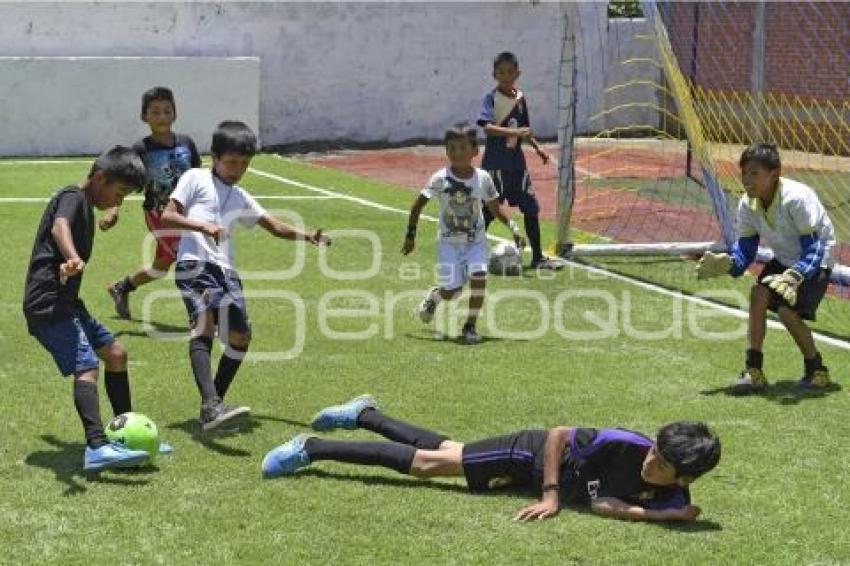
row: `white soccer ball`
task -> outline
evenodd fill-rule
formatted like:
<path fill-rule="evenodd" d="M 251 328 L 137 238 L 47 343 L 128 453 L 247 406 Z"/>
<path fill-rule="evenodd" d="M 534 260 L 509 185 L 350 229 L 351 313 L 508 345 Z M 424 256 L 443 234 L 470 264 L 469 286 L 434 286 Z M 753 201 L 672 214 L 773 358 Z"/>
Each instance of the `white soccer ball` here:
<path fill-rule="evenodd" d="M 516 276 L 522 274 L 522 257 L 520 252 L 514 244 L 507 242 L 500 242 L 492 250 L 489 260 L 488 269 L 491 274 L 502 275 Z"/>

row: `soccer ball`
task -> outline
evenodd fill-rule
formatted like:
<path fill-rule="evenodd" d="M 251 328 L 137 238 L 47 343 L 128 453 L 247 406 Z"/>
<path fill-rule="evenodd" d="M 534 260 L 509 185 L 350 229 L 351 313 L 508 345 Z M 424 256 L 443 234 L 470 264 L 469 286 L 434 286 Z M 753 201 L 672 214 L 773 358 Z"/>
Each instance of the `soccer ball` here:
<path fill-rule="evenodd" d="M 522 274 L 522 257 L 520 252 L 514 244 L 506 242 L 499 242 L 492 251 L 490 257 L 488 265 L 488 269 L 490 273 L 498 275 L 505 275 L 516 276 Z"/>
<path fill-rule="evenodd" d="M 151 419 L 141 413 L 128 412 L 115 417 L 106 428 L 106 436 L 112 442 L 117 442 L 131 449 L 146 451 L 152 460 L 159 452 L 159 436 L 157 428 Z"/>

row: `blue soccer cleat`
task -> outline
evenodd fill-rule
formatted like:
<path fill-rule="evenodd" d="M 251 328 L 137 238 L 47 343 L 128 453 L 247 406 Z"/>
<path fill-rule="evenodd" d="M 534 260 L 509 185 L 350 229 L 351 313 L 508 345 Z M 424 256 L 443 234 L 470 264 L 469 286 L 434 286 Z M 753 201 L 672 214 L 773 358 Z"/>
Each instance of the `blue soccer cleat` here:
<path fill-rule="evenodd" d="M 369 394 L 365 394 L 350 400 L 344 404 L 327 407 L 318 412 L 312 419 L 311 426 L 315 431 L 327 431 L 339 428 L 351 430 L 358 428 L 357 419 L 361 412 L 368 408 L 377 409 L 378 405 L 376 399 Z"/>
<path fill-rule="evenodd" d="M 288 442 L 277 447 L 267 453 L 262 462 L 262 471 L 266 478 L 273 478 L 285 475 L 292 475 L 296 470 L 310 465 L 310 460 L 305 448 L 305 442 L 311 437 L 306 434 L 300 434 Z"/>
<path fill-rule="evenodd" d="M 160 442 L 158 449 L 158 455 L 171 455 L 173 452 L 173 447 L 169 444 L 164 442 Z"/>
<path fill-rule="evenodd" d="M 109 443 L 95 449 L 87 446 L 85 450 L 83 470 L 89 472 L 95 472 L 109 468 L 120 468 L 137 466 L 147 461 L 149 456 L 146 451 L 129 449 L 118 443 Z"/>

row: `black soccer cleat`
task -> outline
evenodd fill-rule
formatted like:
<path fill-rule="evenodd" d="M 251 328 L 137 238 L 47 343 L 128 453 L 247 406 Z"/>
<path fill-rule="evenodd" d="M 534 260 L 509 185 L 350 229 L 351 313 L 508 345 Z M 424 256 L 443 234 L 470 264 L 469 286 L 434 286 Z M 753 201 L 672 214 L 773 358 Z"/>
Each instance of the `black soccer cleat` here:
<path fill-rule="evenodd" d="M 108 292 L 114 303 L 116 313 L 119 318 L 127 320 L 131 319 L 131 315 L 129 307 L 129 292 L 124 286 L 122 282 L 117 282 L 108 286 Z"/>
<path fill-rule="evenodd" d="M 229 421 L 233 420 L 239 417 L 250 414 L 250 408 L 245 406 L 236 406 L 226 405 L 220 401 L 214 404 L 201 406 L 200 419 L 202 430 L 206 432 L 214 429 Z"/>

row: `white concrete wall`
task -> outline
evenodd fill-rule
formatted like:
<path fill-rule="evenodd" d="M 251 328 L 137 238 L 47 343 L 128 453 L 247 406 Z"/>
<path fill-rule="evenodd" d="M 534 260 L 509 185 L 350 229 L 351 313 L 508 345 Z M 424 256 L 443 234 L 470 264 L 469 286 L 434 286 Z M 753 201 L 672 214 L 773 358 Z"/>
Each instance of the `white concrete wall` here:
<path fill-rule="evenodd" d="M 501 49 L 517 52 L 523 72 L 522 86 L 529 96 L 532 118 L 543 136 L 555 135 L 560 8 L 556 3 L 228 3 L 6 2 L 0 8 L 0 56 L 255 56 L 261 59 L 260 133 L 265 144 L 346 138 L 361 141 L 397 141 L 413 138 L 438 138 L 447 124 L 462 119 L 474 119 L 481 97 L 491 85 L 492 59 Z M 181 120 L 193 110 L 183 103 Z M 163 82 L 149 77 L 145 84 Z M 222 75 L 222 83 L 234 80 Z"/>
<path fill-rule="evenodd" d="M 327 3 L 243 2 L 234 3 L 120 2 L 5 2 L 0 5 L 0 56 L 259 57 L 261 77 L 259 112 L 260 137 L 265 145 L 343 139 L 365 142 L 395 142 L 417 138 L 438 139 L 446 125 L 461 119 L 475 119 L 482 95 L 492 87 L 492 60 L 497 51 L 510 50 L 518 54 L 523 75 L 520 82 L 529 99 L 533 125 L 541 137 L 555 137 L 557 124 L 557 88 L 563 7 L 559 3 L 525 0 L 510 2 L 343 2 Z M 586 126 L 591 107 L 604 97 L 605 50 L 598 61 L 582 53 L 586 85 L 579 98 L 578 124 Z M 608 42 L 601 36 L 609 33 L 604 5 L 582 4 L 579 28 L 585 44 Z M 178 94 L 181 124 L 200 109 L 191 106 Z M 238 78 L 222 74 L 218 84 L 238 87 Z M 164 83 L 154 75 L 144 75 L 144 85 Z"/>
<path fill-rule="evenodd" d="M 259 60 L 255 58 L 216 59 L 212 58 L 0 58 L 0 155 L 68 155 L 95 154 L 114 144 L 128 145 L 151 132 L 140 118 L 142 92 L 156 85 L 167 85 L 174 91 L 178 114 L 175 130 L 192 136 L 201 151 L 208 151 L 214 125 L 225 119 L 240 119 L 256 130 L 259 123 Z M 222 83 L 221 76 L 233 77 L 233 82 Z"/>

